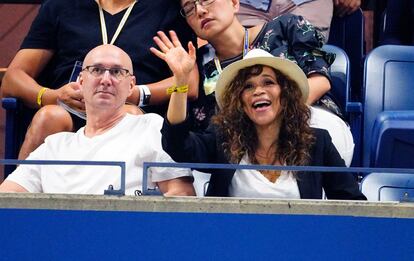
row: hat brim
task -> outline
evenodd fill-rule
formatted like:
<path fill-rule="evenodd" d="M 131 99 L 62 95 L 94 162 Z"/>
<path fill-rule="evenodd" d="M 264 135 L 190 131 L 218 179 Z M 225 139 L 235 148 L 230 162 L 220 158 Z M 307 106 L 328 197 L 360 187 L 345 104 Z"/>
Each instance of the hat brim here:
<path fill-rule="evenodd" d="M 300 88 L 304 102 L 307 100 L 309 92 L 308 80 L 302 69 L 298 65 L 293 62 L 286 59 L 275 57 L 252 57 L 252 58 L 240 60 L 231 64 L 226 67 L 220 75 L 216 85 L 215 95 L 217 103 L 220 109 L 222 109 L 222 98 L 225 91 L 229 85 L 234 79 L 240 70 L 254 65 L 262 65 L 270 67 L 275 69 L 279 71 L 290 78 L 292 81 L 296 82 L 297 86 Z"/>

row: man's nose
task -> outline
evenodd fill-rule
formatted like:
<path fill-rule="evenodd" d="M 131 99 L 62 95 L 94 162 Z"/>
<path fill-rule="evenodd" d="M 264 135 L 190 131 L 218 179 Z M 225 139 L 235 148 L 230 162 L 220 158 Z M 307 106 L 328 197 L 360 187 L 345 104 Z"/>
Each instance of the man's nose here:
<path fill-rule="evenodd" d="M 110 84 L 112 77 L 109 70 L 104 70 L 106 71 L 102 74 L 101 81 L 104 82 L 109 82 Z"/>

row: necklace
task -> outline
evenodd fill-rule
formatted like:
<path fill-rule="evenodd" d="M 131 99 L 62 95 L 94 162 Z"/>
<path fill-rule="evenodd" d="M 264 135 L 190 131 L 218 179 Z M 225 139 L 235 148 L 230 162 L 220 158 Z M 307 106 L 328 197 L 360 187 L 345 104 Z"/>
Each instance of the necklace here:
<path fill-rule="evenodd" d="M 246 28 L 244 28 L 245 33 L 243 41 L 244 42 L 243 47 L 243 58 L 246 55 L 249 50 L 249 36 L 248 29 Z M 214 57 L 214 62 L 217 70 L 219 74 L 222 72 L 222 68 L 219 60 L 217 56 Z"/>
<path fill-rule="evenodd" d="M 135 0 L 134 2 L 130 4 L 124 15 L 121 20 L 111 40 L 110 44 L 114 44 L 114 43 L 125 24 L 136 2 Z M 106 25 L 102 7 L 100 3 L 100 1 L 98 1 L 99 11 L 100 17 L 100 21 L 102 36 L 103 44 L 108 44 L 108 39 Z"/>
<path fill-rule="evenodd" d="M 281 174 L 281 170 L 260 170 L 259 172 L 266 178 L 270 181 L 270 182 L 275 183 L 275 181 L 279 178 Z"/>
<path fill-rule="evenodd" d="M 274 183 L 275 183 L 278 178 L 279 178 L 281 174 L 281 170 L 259 170 L 260 173 L 271 182 Z M 262 155 L 256 152 L 255 154 L 256 160 L 257 160 L 259 164 L 269 165 L 273 165 L 275 164 L 275 160 L 271 157 Z M 271 163 L 268 163 L 270 158 L 273 160 Z M 258 158 L 259 158 L 263 159 L 259 161 Z M 266 161 L 263 161 L 264 160 Z"/>

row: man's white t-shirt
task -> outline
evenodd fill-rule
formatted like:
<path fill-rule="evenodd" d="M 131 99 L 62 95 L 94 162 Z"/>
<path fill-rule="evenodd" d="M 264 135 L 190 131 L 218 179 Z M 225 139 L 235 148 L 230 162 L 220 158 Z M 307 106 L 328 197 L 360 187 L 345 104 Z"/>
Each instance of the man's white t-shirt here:
<path fill-rule="evenodd" d="M 84 126 L 75 133 L 65 132 L 54 134 L 46 138 L 44 143 L 37 149 L 29 155 L 28 160 L 51 160 L 124 161 L 126 165 L 126 195 L 133 195 L 136 190 L 142 190 L 143 162 L 173 162 L 170 156 L 162 150 L 160 130 L 162 126 L 163 118 L 156 114 L 134 115 L 127 114 L 117 125 L 100 135 L 90 138 L 84 136 Z M 20 165 L 13 173 L 8 176 L 7 180 L 16 182 L 30 192 L 88 194 L 102 194 L 111 184 L 115 190 L 120 188 L 120 168 L 116 166 L 54 165 Z M 191 172 L 187 169 L 169 168 L 149 168 L 148 187 L 154 187 L 156 182 L 163 181 L 183 176 L 191 176 Z"/>

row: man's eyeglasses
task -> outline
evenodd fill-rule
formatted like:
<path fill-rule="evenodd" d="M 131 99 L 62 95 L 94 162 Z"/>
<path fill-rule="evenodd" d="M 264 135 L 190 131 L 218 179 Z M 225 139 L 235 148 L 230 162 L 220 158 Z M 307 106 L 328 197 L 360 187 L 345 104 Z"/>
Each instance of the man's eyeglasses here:
<path fill-rule="evenodd" d="M 128 69 L 120 68 L 115 68 L 117 67 L 111 68 L 107 68 L 100 66 L 87 66 L 82 70 L 84 71 L 88 71 L 91 75 L 95 77 L 99 77 L 103 76 L 106 71 L 108 71 L 110 75 L 118 80 L 121 80 L 126 77 L 130 75 L 131 75 Z"/>
<path fill-rule="evenodd" d="M 202 6 L 207 6 L 216 1 L 214 0 L 197 0 L 193 1 L 189 1 L 184 4 L 180 11 L 180 14 L 184 17 L 188 17 L 194 14 L 197 3 L 198 4 Z"/>

